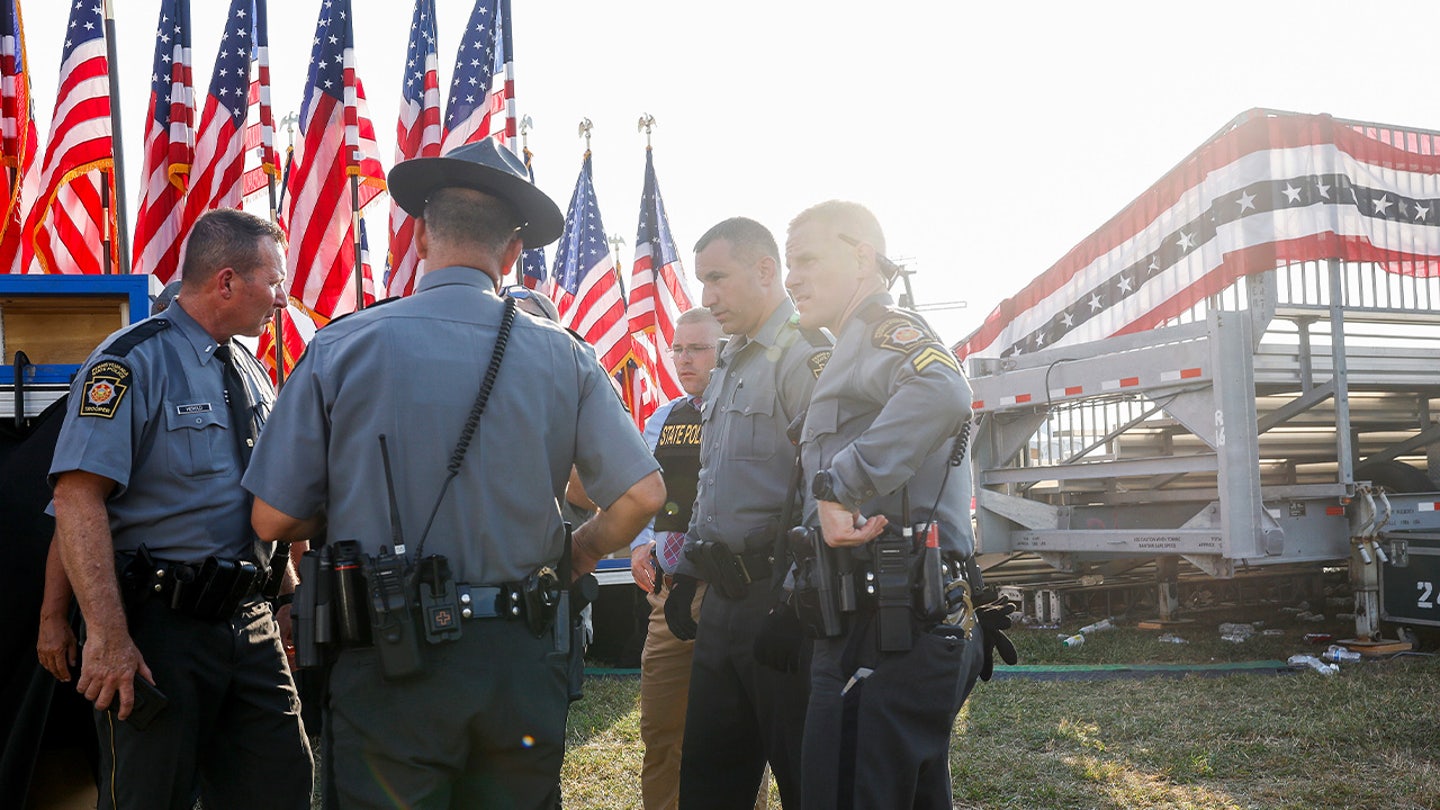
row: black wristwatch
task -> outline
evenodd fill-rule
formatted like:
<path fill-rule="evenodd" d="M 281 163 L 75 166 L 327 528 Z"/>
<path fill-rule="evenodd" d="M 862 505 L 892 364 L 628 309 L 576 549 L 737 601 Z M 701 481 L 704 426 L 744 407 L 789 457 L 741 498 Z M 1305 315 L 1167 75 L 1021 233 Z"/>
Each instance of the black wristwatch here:
<path fill-rule="evenodd" d="M 834 502 L 841 502 L 834 488 L 834 477 L 828 469 L 818 471 L 812 480 L 812 496 L 818 500 Z"/>

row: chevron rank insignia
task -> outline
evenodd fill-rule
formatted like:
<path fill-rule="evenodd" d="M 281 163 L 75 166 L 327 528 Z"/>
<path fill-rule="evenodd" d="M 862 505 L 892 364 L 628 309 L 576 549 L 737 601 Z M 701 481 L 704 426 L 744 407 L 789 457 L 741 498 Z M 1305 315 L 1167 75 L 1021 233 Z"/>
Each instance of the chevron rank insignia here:
<path fill-rule="evenodd" d="M 957 372 L 960 371 L 957 358 L 953 354 L 941 347 L 935 346 L 927 346 L 912 358 L 911 362 L 917 374 L 922 372 L 933 363 L 939 363 Z"/>
<path fill-rule="evenodd" d="M 127 366 L 119 362 L 111 360 L 104 360 L 92 367 L 84 382 L 78 415 L 113 419 L 119 406 L 130 387 L 131 372 Z"/>
<path fill-rule="evenodd" d="M 831 350 L 823 350 L 815 353 L 810 356 L 807 362 L 814 375 L 817 379 L 822 373 L 832 354 Z"/>

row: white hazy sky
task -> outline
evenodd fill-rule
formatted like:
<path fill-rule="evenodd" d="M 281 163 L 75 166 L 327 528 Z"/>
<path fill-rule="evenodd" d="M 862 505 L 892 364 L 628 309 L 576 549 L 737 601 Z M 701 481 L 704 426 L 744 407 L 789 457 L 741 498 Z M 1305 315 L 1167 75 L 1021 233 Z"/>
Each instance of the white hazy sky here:
<path fill-rule="evenodd" d="M 635 125 L 642 111 L 658 118 L 654 157 L 670 220 L 689 276 L 695 239 L 719 219 L 738 214 L 764 221 L 783 245 L 786 222 L 805 206 L 834 197 L 870 205 L 883 224 L 892 256 L 910 260 L 920 303 L 965 300 L 969 306 L 928 316 L 948 342 L 963 338 L 997 303 L 1052 264 L 1239 112 L 1257 106 L 1440 129 L 1433 75 L 1423 42 L 1440 25 L 1440 2 L 1408 0 L 1377 4 L 1314 0 L 1214 0 L 1210 2 L 947 2 L 943 0 L 740 0 L 704 4 L 670 0 L 513 0 L 516 86 L 520 112 L 535 119 L 531 140 L 539 183 L 563 208 L 571 195 L 584 147 L 576 128 L 582 116 L 592 119 L 595 183 L 607 232 L 625 236 L 622 264 L 632 262 L 645 144 Z M 358 62 L 387 170 L 391 164 L 411 4 L 406 0 L 354 0 Z M 133 219 L 159 0 L 115 0 L 128 194 Z M 272 87 L 277 116 L 298 109 L 320 0 L 271 1 Z M 61 0 L 21 0 L 41 142 L 47 140 L 68 3 Z M 207 88 L 227 0 L 192 0 L 193 56 L 197 96 Z M 472 0 L 437 0 L 442 101 Z M 372 246 L 385 230 L 386 205 L 368 209 Z"/>

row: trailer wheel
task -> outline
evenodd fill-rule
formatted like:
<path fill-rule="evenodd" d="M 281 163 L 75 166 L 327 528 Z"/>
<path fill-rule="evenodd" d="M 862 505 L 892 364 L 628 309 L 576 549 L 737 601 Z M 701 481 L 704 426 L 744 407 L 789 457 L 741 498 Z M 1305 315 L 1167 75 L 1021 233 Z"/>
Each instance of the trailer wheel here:
<path fill-rule="evenodd" d="M 1423 472 L 1405 463 L 1391 460 L 1362 463 L 1355 468 L 1353 478 L 1358 481 L 1367 480 L 1376 485 L 1384 487 L 1387 492 L 1406 493 L 1440 491 L 1440 487 Z"/>

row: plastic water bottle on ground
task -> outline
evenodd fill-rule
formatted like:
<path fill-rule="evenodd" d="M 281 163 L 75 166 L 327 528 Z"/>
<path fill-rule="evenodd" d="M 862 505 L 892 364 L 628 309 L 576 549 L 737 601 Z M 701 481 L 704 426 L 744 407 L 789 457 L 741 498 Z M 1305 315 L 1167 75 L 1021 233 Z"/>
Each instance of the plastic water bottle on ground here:
<path fill-rule="evenodd" d="M 1180 636 L 1169 633 L 1165 633 L 1158 636 L 1157 640 L 1162 643 L 1181 644 L 1186 644 L 1189 642 Z"/>
<path fill-rule="evenodd" d="M 1353 651 L 1339 645 L 1332 645 L 1325 650 L 1320 656 L 1322 660 L 1335 664 L 1343 662 L 1349 663 L 1361 661 L 1363 657 L 1361 653 Z"/>
<path fill-rule="evenodd" d="M 1106 618 L 1080 628 L 1077 632 L 1080 634 L 1088 634 L 1105 630 L 1112 629 L 1115 627 L 1111 618 Z"/>
<path fill-rule="evenodd" d="M 1337 665 L 1323 662 L 1311 655 L 1294 655 L 1287 660 L 1287 664 L 1292 667 L 1308 666 L 1324 675 L 1330 676 L 1335 674 L 1340 670 Z"/>
<path fill-rule="evenodd" d="M 1084 634 L 1078 633 L 1063 639 L 1062 644 L 1067 647 L 1077 647 L 1083 645 L 1086 641 Z"/>

